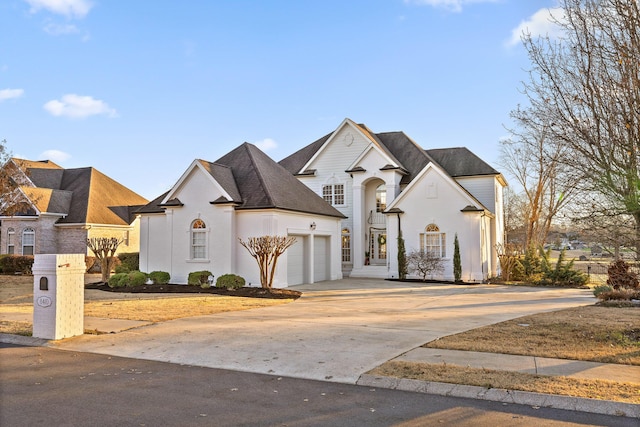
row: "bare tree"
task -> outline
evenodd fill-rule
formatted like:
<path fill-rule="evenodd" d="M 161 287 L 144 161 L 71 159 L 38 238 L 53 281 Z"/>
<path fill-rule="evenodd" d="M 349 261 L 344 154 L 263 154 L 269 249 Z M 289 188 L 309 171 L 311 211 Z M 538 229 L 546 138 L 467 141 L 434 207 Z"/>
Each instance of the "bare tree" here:
<path fill-rule="evenodd" d="M 11 158 L 11 154 L 7 146 L 7 141 L 3 139 L 0 143 L 0 214 L 10 216 L 20 213 L 27 213 L 32 207 L 27 198 L 22 192 L 19 187 L 28 175 L 28 170 L 20 170 L 19 166 L 14 163 Z"/>
<path fill-rule="evenodd" d="M 524 232 L 523 247 L 536 246 L 544 245 L 554 219 L 560 211 L 572 198 L 576 193 L 580 180 L 574 168 L 569 168 L 566 164 L 567 148 L 561 144 L 553 144 L 548 141 L 548 133 L 544 125 L 539 124 L 526 112 L 518 109 L 512 115 L 517 122 L 519 128 L 510 130 L 513 138 L 501 141 L 500 152 L 500 163 L 516 180 L 522 188 L 521 210 Z"/>
<path fill-rule="evenodd" d="M 516 193 L 512 187 L 505 187 L 503 195 L 504 201 L 505 231 L 505 242 L 512 243 L 524 247 L 526 239 L 526 226 L 525 226 L 527 215 L 527 205 L 523 193 Z"/>
<path fill-rule="evenodd" d="M 428 251 L 420 250 L 414 250 L 407 255 L 407 261 L 409 272 L 416 273 L 421 277 L 422 280 L 426 280 L 427 276 L 444 271 L 444 267 L 442 258 Z"/>
<path fill-rule="evenodd" d="M 260 272 L 260 280 L 262 288 L 272 288 L 278 258 L 291 246 L 296 242 L 295 237 L 277 236 L 262 236 L 258 237 L 250 237 L 246 242 L 239 238 L 240 244 L 245 247 L 256 260 L 258 264 Z"/>
<path fill-rule="evenodd" d="M 102 279 L 101 277 L 102 282 L 107 282 L 110 277 L 116 251 L 118 247 L 123 241 L 122 239 L 111 237 L 112 238 L 104 237 L 87 238 L 87 245 L 89 248 L 100 262 L 101 267 Z"/>
<path fill-rule="evenodd" d="M 524 82 L 524 92 L 530 103 L 530 108 L 515 111 L 516 117 L 531 121 L 538 126 L 544 126 L 549 134 L 549 142 L 566 147 L 565 163 L 579 171 L 584 178 L 585 190 L 596 192 L 609 201 L 604 216 L 630 216 L 635 224 L 634 239 L 636 249 L 640 246 L 640 41 L 640 3 L 633 0 L 559 0 L 563 15 L 553 17 L 562 34 L 559 38 L 535 38 L 526 33 L 522 39 L 532 64 L 528 82 Z"/>

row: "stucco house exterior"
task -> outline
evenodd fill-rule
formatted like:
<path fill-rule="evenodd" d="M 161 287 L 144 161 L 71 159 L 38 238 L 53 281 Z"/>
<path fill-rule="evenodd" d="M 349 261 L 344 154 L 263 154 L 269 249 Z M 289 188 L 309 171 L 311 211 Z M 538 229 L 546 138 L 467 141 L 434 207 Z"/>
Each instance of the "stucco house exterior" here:
<path fill-rule="evenodd" d="M 459 240 L 462 268 L 462 280 L 480 282 L 497 275 L 499 269 L 496 246 L 502 243 L 504 238 L 503 189 L 507 184 L 502 175 L 466 148 L 423 149 L 402 132 L 373 133 L 366 125 L 356 123 L 347 118 L 333 131 L 279 162 L 286 169 L 345 216 L 341 223 L 341 262 L 343 273 L 352 277 L 398 278 L 397 239 L 401 230 L 407 252 L 425 250 L 442 258 L 444 270 L 433 279 L 453 280 L 453 259 L 455 234 Z"/>
<path fill-rule="evenodd" d="M 93 237 L 117 237 L 123 240 L 117 252 L 139 252 L 139 221 L 134 212 L 142 206 L 148 203 L 146 199 L 92 167 L 65 169 L 50 161 L 34 161 L 12 158 L 4 166 L 18 186 L 13 196 L 21 202 L 21 210 L 10 215 L 0 216 L 0 254 L 28 255 L 62 253 L 81 253 L 92 256 L 85 239 Z"/>
<path fill-rule="evenodd" d="M 141 226 L 140 267 L 141 271 L 167 271 L 171 276 L 171 282 L 186 284 L 189 272 L 208 270 L 216 277 L 224 274 L 233 273 L 244 277 L 248 284 L 260 286 L 258 265 L 238 240 L 267 235 L 294 236 L 297 242 L 279 258 L 273 285 L 279 287 L 342 278 L 341 263 L 341 221 L 345 219 L 344 215 L 299 181 L 294 176 L 252 144 L 244 143 L 216 161 L 194 160 L 171 189 L 138 211 Z"/>

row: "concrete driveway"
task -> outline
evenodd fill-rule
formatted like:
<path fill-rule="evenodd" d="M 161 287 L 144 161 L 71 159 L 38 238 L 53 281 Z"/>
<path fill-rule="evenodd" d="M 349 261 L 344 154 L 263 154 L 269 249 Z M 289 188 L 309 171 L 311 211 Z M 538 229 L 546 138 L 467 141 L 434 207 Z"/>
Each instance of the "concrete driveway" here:
<path fill-rule="evenodd" d="M 361 374 L 387 361 L 436 338 L 521 316 L 595 303 L 590 290 L 513 287 L 486 285 L 416 284 L 370 279 L 346 279 L 293 287 L 303 292 L 303 297 L 293 303 L 266 308 L 179 319 L 106 335 L 87 335 L 55 342 L 55 346 L 62 349 L 225 369 L 355 384 Z"/>

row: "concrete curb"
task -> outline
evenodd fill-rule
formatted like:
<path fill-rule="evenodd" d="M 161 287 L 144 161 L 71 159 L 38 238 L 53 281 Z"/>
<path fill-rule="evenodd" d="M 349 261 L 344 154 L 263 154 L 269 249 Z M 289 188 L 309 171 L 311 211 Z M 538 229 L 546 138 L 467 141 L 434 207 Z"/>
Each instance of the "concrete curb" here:
<path fill-rule="evenodd" d="M 459 397 L 539 407 L 545 407 L 566 410 L 633 418 L 640 418 L 640 405 L 629 403 L 554 395 L 503 389 L 488 389 L 483 387 L 416 380 L 363 374 L 356 383 L 358 385 L 440 395 L 444 396 Z"/>
<path fill-rule="evenodd" d="M 30 336 L 26 336 L 16 335 L 4 333 L 0 333 L 0 343 L 11 344 L 26 346 L 33 346 L 48 347 L 50 342 L 50 341 L 46 339 L 36 338 Z"/>

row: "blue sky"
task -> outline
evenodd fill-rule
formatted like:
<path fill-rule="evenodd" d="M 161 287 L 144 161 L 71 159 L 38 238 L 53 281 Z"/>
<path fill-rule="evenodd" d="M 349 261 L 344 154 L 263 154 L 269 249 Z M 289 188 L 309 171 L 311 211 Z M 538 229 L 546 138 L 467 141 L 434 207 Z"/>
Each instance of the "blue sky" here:
<path fill-rule="evenodd" d="M 335 129 L 345 117 L 369 126 L 374 132 L 403 131 L 424 148 L 467 147 L 494 166 L 511 110 L 526 100 L 519 91 L 529 63 L 518 37 L 525 27 L 534 34 L 549 32 L 548 9 L 555 7 L 555 0 L 240 0 L 142 1 L 120 0 L 2 0 L 0 8 L 0 139 L 6 139 L 13 156 L 35 160 L 50 159 L 67 168 L 93 166 L 150 200 L 168 189 L 196 157 L 213 161 L 245 141 L 256 144 L 277 161 Z"/>

